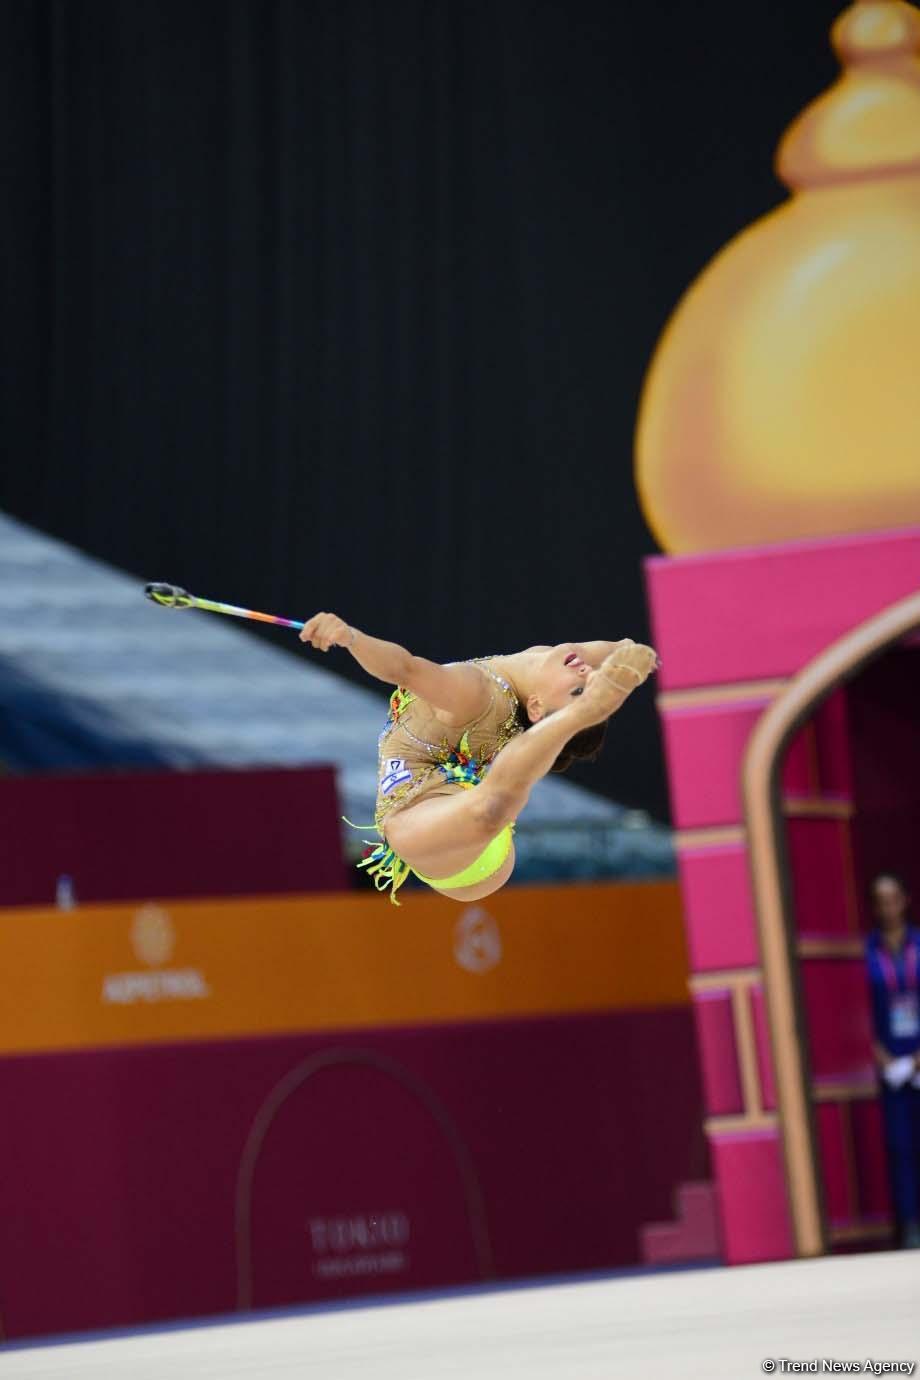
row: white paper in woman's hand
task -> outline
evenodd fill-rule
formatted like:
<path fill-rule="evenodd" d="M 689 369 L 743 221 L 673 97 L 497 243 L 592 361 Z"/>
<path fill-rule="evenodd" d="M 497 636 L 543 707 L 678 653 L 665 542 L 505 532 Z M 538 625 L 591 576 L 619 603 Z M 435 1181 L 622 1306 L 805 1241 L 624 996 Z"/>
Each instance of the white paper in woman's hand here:
<path fill-rule="evenodd" d="M 883 1077 L 890 1087 L 896 1089 L 903 1086 L 912 1079 L 916 1069 L 914 1057 L 909 1055 L 894 1059 L 886 1066 L 883 1072 Z"/>

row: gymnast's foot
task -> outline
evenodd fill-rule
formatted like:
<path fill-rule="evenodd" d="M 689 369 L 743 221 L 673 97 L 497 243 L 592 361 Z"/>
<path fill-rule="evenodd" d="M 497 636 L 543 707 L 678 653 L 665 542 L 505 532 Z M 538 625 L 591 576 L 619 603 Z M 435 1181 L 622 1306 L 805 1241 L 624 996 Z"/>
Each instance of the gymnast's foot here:
<path fill-rule="evenodd" d="M 599 667 L 587 677 L 584 694 L 577 700 L 579 717 L 583 717 L 586 726 L 601 722 L 617 711 L 633 691 L 639 687 L 658 666 L 658 657 L 653 648 L 625 638 Z"/>

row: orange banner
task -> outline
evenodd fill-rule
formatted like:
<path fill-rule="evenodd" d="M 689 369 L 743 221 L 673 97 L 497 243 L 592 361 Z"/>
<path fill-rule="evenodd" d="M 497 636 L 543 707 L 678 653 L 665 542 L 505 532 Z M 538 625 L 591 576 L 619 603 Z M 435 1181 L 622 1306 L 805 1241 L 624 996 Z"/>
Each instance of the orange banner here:
<path fill-rule="evenodd" d="M 0 1006 L 0 1054 L 302 1031 L 332 1030 L 684 1004 L 687 1000 L 686 965 L 678 885 L 670 882 L 505 889 L 481 903 L 463 907 L 427 892 L 413 893 L 398 910 L 377 894 L 301 896 L 96 905 L 63 911 L 29 908 L 0 911 L 0 969 L 6 976 L 7 995 Z"/>

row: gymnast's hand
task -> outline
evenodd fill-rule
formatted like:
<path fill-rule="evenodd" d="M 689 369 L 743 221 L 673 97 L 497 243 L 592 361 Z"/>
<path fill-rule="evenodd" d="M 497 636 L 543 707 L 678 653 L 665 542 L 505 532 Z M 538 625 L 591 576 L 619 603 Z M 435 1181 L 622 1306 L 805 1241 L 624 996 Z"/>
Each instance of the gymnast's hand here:
<path fill-rule="evenodd" d="M 619 682 L 623 684 L 623 672 L 628 680 L 632 679 L 635 686 L 641 685 L 649 676 L 658 669 L 660 662 L 656 650 L 646 644 L 636 643 L 629 639 L 624 639 L 618 645 L 614 654 L 604 662 L 604 666 L 609 670 L 613 669 L 615 681 L 619 676 Z"/>
<path fill-rule="evenodd" d="M 623 638 L 615 641 L 591 641 L 578 644 L 583 650 L 585 659 L 591 667 L 597 670 L 607 658 L 620 651 L 625 651 L 629 648 L 638 645 L 629 638 Z M 654 669 L 658 669 L 661 664 L 656 652 Z"/>
<path fill-rule="evenodd" d="M 335 614 L 324 612 L 320 612 L 307 621 L 298 638 L 303 642 L 308 642 L 316 649 L 326 652 L 333 646 L 349 647 L 353 644 L 356 634 L 355 630 Z"/>
<path fill-rule="evenodd" d="M 582 713 L 588 716 L 588 723 L 598 722 L 616 712 L 630 695 L 658 668 L 658 658 L 654 649 L 644 644 L 636 644 L 630 639 L 623 639 L 616 646 L 616 650 L 605 659 L 600 668 L 591 672 L 585 680 L 584 692 L 577 702 Z"/>

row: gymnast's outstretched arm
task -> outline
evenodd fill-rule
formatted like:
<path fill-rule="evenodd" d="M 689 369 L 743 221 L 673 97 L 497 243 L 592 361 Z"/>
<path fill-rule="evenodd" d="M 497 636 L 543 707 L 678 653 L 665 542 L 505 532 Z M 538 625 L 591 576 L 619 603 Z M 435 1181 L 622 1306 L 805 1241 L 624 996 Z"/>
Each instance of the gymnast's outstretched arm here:
<path fill-rule="evenodd" d="M 572 644 L 580 648 L 584 653 L 584 659 L 596 671 L 608 656 L 612 655 L 625 639 L 621 639 L 617 641 L 608 641 L 596 640 Z M 528 648 L 528 652 L 548 652 L 552 649 L 547 645 L 537 645 Z"/>
<path fill-rule="evenodd" d="M 343 647 L 373 676 L 390 684 L 406 688 L 435 707 L 464 723 L 476 717 L 487 705 L 490 694 L 489 682 L 476 667 L 468 664 L 442 665 L 414 655 L 401 645 L 375 638 L 353 627 L 332 613 L 319 613 L 308 621 L 299 635 L 301 641 L 308 642 L 318 650 L 327 651 L 333 646 Z"/>
<path fill-rule="evenodd" d="M 598 669 L 604 660 L 615 652 L 622 640 L 616 641 L 608 641 L 596 640 L 579 644 L 583 647 L 585 654 L 585 659 L 594 669 Z"/>

